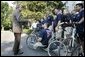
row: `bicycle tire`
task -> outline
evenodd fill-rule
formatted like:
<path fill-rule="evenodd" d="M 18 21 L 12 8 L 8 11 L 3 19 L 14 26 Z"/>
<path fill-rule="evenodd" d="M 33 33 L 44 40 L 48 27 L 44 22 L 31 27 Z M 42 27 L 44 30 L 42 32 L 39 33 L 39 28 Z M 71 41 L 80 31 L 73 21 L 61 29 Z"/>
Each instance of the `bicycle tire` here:
<path fill-rule="evenodd" d="M 75 39 L 74 42 L 73 47 L 72 44 L 73 39 L 72 38 L 68 38 L 63 40 L 63 44 L 66 46 L 67 50 L 67 56 L 71 56 L 73 50 L 77 45 L 77 43 Z"/>
<path fill-rule="evenodd" d="M 83 50 L 81 51 L 81 48 L 80 45 L 77 45 L 72 52 L 71 56 L 79 56 L 79 53 L 81 53 L 82 52 L 83 53 Z M 81 52 L 80 52 L 81 51 Z M 83 55 L 84 56 L 84 55 Z"/>
<path fill-rule="evenodd" d="M 67 48 L 63 42 L 61 42 L 61 44 L 59 48 L 59 56 L 67 56 Z"/>
<path fill-rule="evenodd" d="M 33 44 L 37 41 L 35 40 L 36 36 L 34 35 L 29 35 L 26 40 L 26 44 L 28 48 L 34 49 L 33 46 Z M 33 40 L 34 40 L 34 42 L 30 41 Z M 33 39 L 31 38 L 34 37 Z"/>
<path fill-rule="evenodd" d="M 79 52 L 78 51 L 79 48 L 78 47 L 74 48 L 74 50 L 72 52 L 71 56 L 78 56 Z M 76 53 L 77 53 L 77 54 L 76 55 Z"/>
<path fill-rule="evenodd" d="M 62 42 L 59 41 L 54 41 L 50 43 L 48 47 L 48 54 L 49 56 L 61 56 L 59 55 L 59 51 L 60 49 L 59 49 Z M 58 49 L 56 49 L 57 47 Z M 53 51 L 52 49 L 54 49 Z M 58 46 L 57 46 L 58 45 Z M 52 51 L 51 50 L 52 50 Z M 54 53 L 54 54 L 53 54 Z"/>

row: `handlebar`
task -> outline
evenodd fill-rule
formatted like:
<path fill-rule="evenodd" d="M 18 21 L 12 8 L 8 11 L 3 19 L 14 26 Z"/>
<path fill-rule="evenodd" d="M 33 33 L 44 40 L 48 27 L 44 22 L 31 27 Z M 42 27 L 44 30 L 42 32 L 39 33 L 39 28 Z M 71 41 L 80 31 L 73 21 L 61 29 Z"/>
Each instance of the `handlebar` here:
<path fill-rule="evenodd" d="M 67 27 L 76 27 L 77 23 L 75 22 L 70 23 L 64 22 L 63 22 L 59 24 L 60 26 Z"/>

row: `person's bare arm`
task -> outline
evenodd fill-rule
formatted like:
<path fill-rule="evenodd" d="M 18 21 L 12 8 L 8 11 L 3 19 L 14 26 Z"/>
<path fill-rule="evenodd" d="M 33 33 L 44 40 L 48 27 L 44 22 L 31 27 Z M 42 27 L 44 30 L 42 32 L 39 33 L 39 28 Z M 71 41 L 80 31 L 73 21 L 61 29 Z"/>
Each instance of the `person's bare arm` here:
<path fill-rule="evenodd" d="M 77 23 L 82 24 L 80 23 L 84 22 L 84 17 Z"/>
<path fill-rule="evenodd" d="M 59 21 L 55 29 L 57 31 L 58 31 L 60 27 L 64 22 Z"/>

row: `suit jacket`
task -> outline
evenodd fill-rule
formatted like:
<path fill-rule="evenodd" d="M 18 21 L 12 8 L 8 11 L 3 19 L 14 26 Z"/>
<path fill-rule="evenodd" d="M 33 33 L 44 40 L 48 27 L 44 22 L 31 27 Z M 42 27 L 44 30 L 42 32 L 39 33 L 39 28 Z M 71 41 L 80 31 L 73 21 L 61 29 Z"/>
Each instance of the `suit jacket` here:
<path fill-rule="evenodd" d="M 12 31 L 15 33 L 22 33 L 22 27 L 19 22 L 20 18 L 20 13 L 16 11 L 14 11 L 12 17 L 13 15 L 12 22 Z"/>

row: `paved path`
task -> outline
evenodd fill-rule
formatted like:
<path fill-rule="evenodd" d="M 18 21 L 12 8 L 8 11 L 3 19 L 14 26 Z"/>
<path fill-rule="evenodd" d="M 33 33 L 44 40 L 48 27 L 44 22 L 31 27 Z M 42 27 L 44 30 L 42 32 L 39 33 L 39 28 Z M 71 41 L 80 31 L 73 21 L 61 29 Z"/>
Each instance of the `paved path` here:
<path fill-rule="evenodd" d="M 14 36 L 12 32 L 10 31 L 1 31 L 1 56 L 14 56 L 12 50 L 14 42 Z M 35 50 L 28 48 L 27 49 L 26 43 L 26 39 L 27 35 L 26 34 L 22 34 L 21 42 L 20 47 L 21 49 L 24 53 L 21 55 L 17 55 L 20 56 L 48 56 L 47 52 L 41 49 Z"/>

